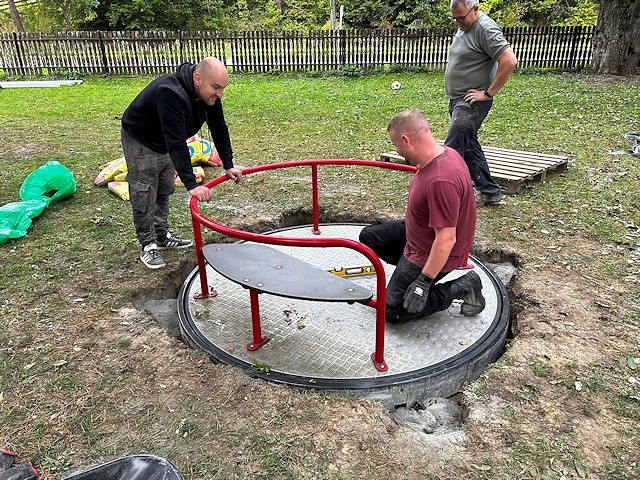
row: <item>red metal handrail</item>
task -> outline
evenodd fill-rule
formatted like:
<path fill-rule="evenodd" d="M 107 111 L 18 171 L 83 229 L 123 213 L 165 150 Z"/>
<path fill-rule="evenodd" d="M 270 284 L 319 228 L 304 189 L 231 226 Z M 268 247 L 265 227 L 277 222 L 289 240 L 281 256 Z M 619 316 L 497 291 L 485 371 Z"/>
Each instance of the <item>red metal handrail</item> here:
<path fill-rule="evenodd" d="M 384 347 L 386 280 L 384 269 L 378 256 L 367 246 L 354 240 L 342 238 L 292 238 L 273 235 L 258 234 L 232 228 L 207 218 L 198 208 L 198 198 L 192 197 L 190 201 L 190 208 L 194 233 L 195 246 L 202 292 L 196 298 L 206 298 L 211 296 L 206 274 L 206 264 L 203 253 L 202 226 L 231 237 L 252 242 L 286 246 L 309 247 L 344 247 L 358 251 L 370 260 L 376 271 L 376 298 L 363 303 L 376 309 L 376 341 L 375 350 L 371 356 L 376 368 L 381 371 L 386 371 L 387 367 L 383 357 Z M 371 161 L 352 159 L 308 159 L 295 161 L 269 164 L 242 169 L 243 176 L 262 171 L 303 166 L 310 166 L 312 170 L 312 184 L 313 234 L 319 234 L 319 202 L 317 169 L 319 165 L 349 165 L 364 166 L 406 171 L 414 173 L 417 169 L 412 166 L 388 162 Z M 212 188 L 228 180 L 225 174 L 208 182 L 205 186 Z"/>

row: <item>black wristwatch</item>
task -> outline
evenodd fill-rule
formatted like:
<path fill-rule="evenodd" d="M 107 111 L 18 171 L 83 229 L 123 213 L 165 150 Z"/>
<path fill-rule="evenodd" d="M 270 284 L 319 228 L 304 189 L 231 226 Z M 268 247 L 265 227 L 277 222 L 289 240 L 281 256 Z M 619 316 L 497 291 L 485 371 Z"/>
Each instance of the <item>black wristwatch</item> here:
<path fill-rule="evenodd" d="M 489 98 L 493 98 L 493 96 L 489 93 L 489 89 L 487 89 L 484 91 L 484 95 Z"/>

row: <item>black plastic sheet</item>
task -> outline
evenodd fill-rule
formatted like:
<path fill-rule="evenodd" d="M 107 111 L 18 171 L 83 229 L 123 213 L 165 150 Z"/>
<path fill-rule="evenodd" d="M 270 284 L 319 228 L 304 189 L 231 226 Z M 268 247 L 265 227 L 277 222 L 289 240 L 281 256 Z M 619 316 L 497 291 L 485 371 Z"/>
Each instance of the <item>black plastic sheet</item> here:
<path fill-rule="evenodd" d="M 64 477 L 62 480 L 182 480 L 183 478 L 172 464 L 165 459 L 150 455 L 133 455 L 120 458 L 96 467 Z"/>
<path fill-rule="evenodd" d="M 31 462 L 25 462 L 17 466 L 6 469 L 0 472 L 0 480 L 33 480 L 37 479 L 38 475 Z"/>
<path fill-rule="evenodd" d="M 18 454 L 16 452 L 12 452 L 4 449 L 0 449 L 0 472 L 10 467 L 13 463 Z"/>

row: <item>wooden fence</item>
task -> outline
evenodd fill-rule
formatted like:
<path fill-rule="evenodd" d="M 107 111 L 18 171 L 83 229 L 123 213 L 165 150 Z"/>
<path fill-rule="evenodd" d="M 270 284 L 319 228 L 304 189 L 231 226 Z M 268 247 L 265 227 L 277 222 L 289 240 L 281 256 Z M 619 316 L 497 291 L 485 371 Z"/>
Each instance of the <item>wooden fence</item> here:
<path fill-rule="evenodd" d="M 64 70 L 88 74 L 129 75 L 167 73 L 185 61 L 196 62 L 206 56 L 217 56 L 236 72 L 253 72 L 315 70 L 330 70 L 339 67 L 368 67 L 390 65 L 425 67 L 436 71 L 445 69 L 448 51 L 455 29 L 433 29 L 353 30 L 297 32 L 282 32 L 256 31 L 225 34 L 213 31 L 155 31 L 65 32 L 56 34 L 34 33 L 0 33 L 0 70 L 5 76 L 40 75 Z M 593 27 L 510 27 L 503 30 L 519 60 L 520 67 L 566 70 L 575 70 L 590 65 Z"/>

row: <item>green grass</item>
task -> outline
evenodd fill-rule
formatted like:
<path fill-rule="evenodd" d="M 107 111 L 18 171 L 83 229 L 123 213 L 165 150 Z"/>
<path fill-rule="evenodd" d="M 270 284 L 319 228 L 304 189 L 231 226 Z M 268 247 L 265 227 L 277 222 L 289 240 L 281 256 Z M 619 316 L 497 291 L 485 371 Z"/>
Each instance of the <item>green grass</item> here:
<path fill-rule="evenodd" d="M 290 398 L 278 388 L 269 392 L 286 403 L 264 408 L 267 426 L 242 402 L 270 387 L 241 375 L 190 363 L 199 357 L 175 347 L 158 346 L 144 333 L 154 325 L 142 319 L 121 326 L 117 311 L 139 295 L 177 294 L 177 266 L 185 253 L 168 252 L 169 269 L 151 273 L 141 265 L 128 205 L 103 187 L 92 186 L 100 164 L 120 157 L 119 116 L 151 78 L 87 78 L 82 85 L 57 88 L 0 90 L 0 205 L 20 200 L 19 189 L 27 174 L 50 160 L 59 161 L 73 173 L 78 189 L 71 197 L 47 207 L 23 237 L 0 245 L 0 447 L 12 447 L 33 459 L 45 480 L 56 478 L 82 458 L 90 463 L 141 450 L 172 457 L 187 479 L 236 478 L 307 478 L 315 471 L 319 478 L 390 478 L 386 453 L 368 438 L 359 447 L 371 451 L 367 461 L 336 467 L 334 453 L 314 438 L 332 423 L 331 406 L 352 400 L 313 394 L 300 394 L 293 412 Z M 520 387 L 502 413 L 506 421 L 527 423 L 504 433 L 508 446 L 501 458 L 492 459 L 490 451 L 475 463 L 492 469 L 451 467 L 466 478 L 555 478 L 565 463 L 576 478 L 575 460 L 589 463 L 575 430 L 559 431 L 536 423 L 534 405 L 552 390 L 577 402 L 595 402 L 624 427 L 624 445 L 605 438 L 608 451 L 623 453 L 626 460 L 612 461 L 599 469 L 600 478 L 619 478 L 639 471 L 629 463 L 638 458 L 638 393 L 627 379 L 635 373 L 626 366 L 626 356 L 638 351 L 638 280 L 640 276 L 640 162 L 632 156 L 611 156 L 607 152 L 630 147 L 623 133 L 640 130 L 636 107 L 639 81 L 582 75 L 551 74 L 535 75 L 516 74 L 496 97 L 495 105 L 481 132 L 481 142 L 491 146 L 568 155 L 569 170 L 525 187 L 502 208 L 479 211 L 478 242 L 518 255 L 521 271 L 542 277 L 559 272 L 591 279 L 603 304 L 602 323 L 592 333 L 604 343 L 614 331 L 620 350 L 599 352 L 587 365 L 557 364 L 546 358 L 529 359 Z M 238 167 L 309 158 L 375 158 L 392 148 L 385 131 L 390 116 L 405 108 L 420 108 L 430 118 L 435 137 L 443 139 L 449 121 L 441 74 L 399 73 L 358 76 L 232 76 L 223 100 Z M 262 230 L 278 225 L 284 215 L 310 211 L 309 171 L 287 169 L 218 188 L 213 203 L 201 207 L 208 216 L 235 226 Z M 408 177 L 375 169 L 322 168 L 321 210 L 327 219 L 349 218 L 367 221 L 379 216 L 402 215 Z M 183 403 L 165 405 L 167 392 L 182 392 L 175 379 L 157 366 L 163 360 L 193 382 L 212 381 L 211 390 L 235 408 L 234 413 L 211 408 L 210 399 L 184 392 Z M 519 359 L 506 356 L 478 382 L 483 395 L 490 395 L 520 367 Z M 178 232 L 188 235 L 191 228 L 186 193 L 179 189 L 172 199 L 171 221 Z M 234 375 L 234 388 L 215 375 Z M 388 88 L 393 79 L 402 82 L 400 91 Z M 422 471 L 423 478 L 439 478 L 432 471 Z M 598 412 L 584 403 L 586 416 Z M 585 386 L 575 393 L 576 378 Z M 207 178 L 219 172 L 207 169 Z"/>

